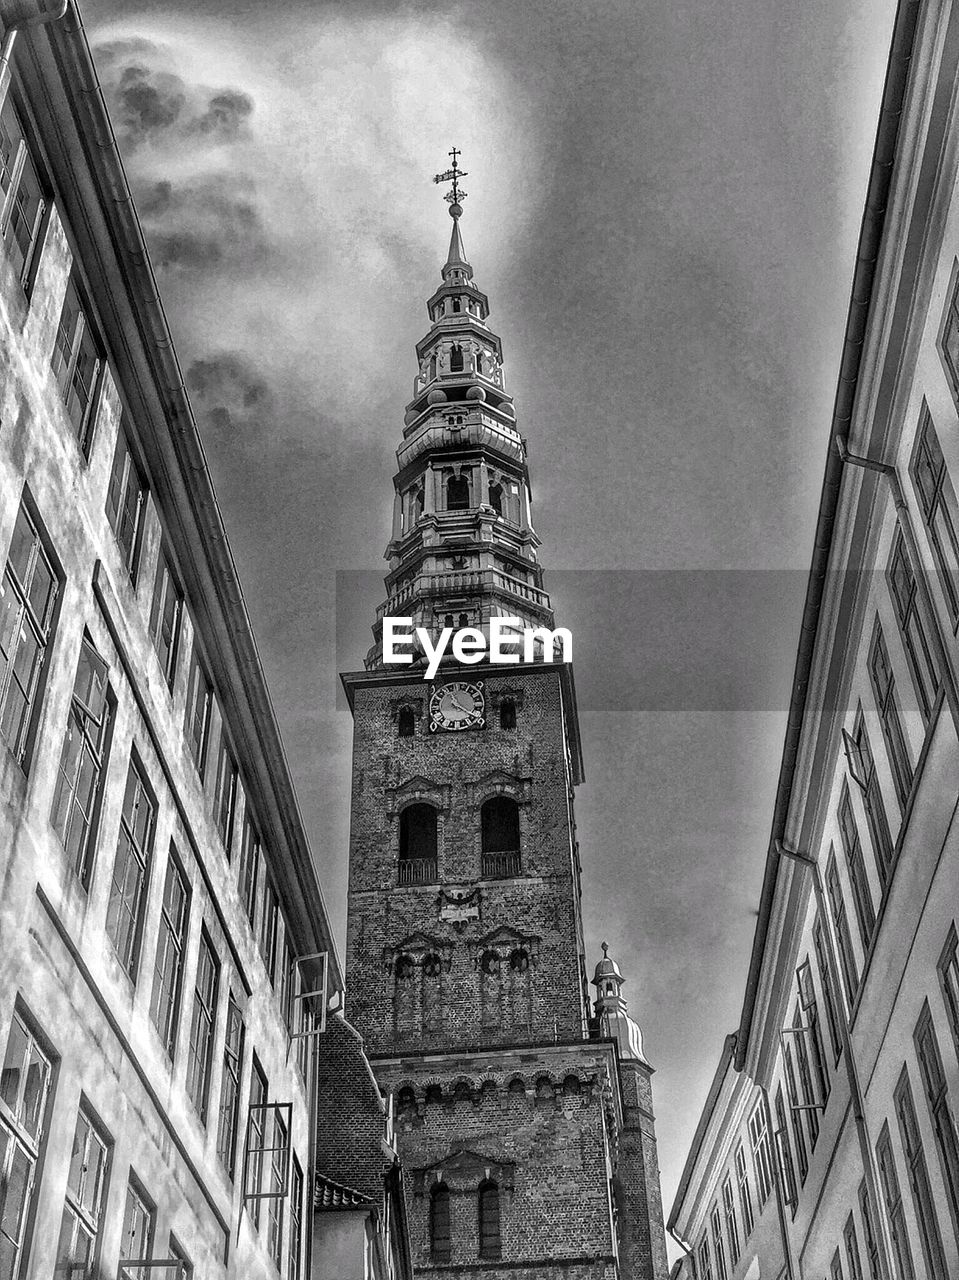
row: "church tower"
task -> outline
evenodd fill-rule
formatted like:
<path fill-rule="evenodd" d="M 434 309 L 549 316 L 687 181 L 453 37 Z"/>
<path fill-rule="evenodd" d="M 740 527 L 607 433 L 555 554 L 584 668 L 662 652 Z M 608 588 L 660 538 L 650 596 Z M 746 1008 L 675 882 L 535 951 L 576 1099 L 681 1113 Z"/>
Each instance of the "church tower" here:
<path fill-rule="evenodd" d="M 489 302 L 474 282 L 461 237 L 462 177 L 454 150 L 448 196 L 454 226 L 440 286 L 427 303 L 430 329 L 417 347 L 418 369 L 399 447 L 385 603 L 378 609 L 364 671 L 342 677 L 354 718 L 347 957 L 348 1017 L 362 1036 L 377 1078 L 392 1100 L 397 1141 L 404 1167 L 416 1274 L 446 1280 L 463 1275 L 491 1280 L 665 1280 L 666 1270 L 648 1065 L 623 1001 L 600 984 L 595 1016 L 590 1000 L 582 932 L 580 867 L 572 798 L 583 772 L 572 668 L 557 659 L 549 636 L 554 624 L 531 519 L 526 447 L 504 379 L 502 345 L 488 325 Z M 489 630 L 491 617 L 511 618 L 518 629 L 542 628 L 536 663 L 462 665 L 448 656 L 430 681 L 421 655 L 408 667 L 383 662 L 383 618 L 408 618 L 435 638 L 444 627 Z"/>

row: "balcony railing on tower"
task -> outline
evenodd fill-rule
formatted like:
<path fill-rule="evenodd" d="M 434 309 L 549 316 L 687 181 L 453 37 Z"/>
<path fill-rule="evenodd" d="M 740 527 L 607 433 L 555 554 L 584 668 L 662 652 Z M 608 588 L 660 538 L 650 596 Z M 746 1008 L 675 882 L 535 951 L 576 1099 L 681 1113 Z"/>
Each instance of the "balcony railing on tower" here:
<path fill-rule="evenodd" d="M 484 879 L 498 879 L 515 877 L 521 875 L 521 856 L 520 851 L 509 851 L 487 852 L 482 854 L 482 875 Z"/>
<path fill-rule="evenodd" d="M 436 858 L 414 858 L 412 859 L 401 859 L 398 863 L 398 885 L 405 886 L 436 883 L 438 877 L 438 867 Z"/>

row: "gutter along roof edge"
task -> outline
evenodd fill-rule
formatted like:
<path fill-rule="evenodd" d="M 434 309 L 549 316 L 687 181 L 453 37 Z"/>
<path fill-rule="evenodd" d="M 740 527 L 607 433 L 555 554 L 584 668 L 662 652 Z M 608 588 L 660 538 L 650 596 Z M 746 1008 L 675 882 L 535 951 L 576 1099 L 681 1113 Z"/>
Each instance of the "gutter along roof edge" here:
<path fill-rule="evenodd" d="M 739 1028 L 734 1065 L 737 1071 L 743 1068 L 752 1027 L 780 860 L 775 844 L 783 837 L 790 804 L 816 641 L 844 465 L 832 443 L 835 436 L 847 437 L 855 406 L 860 369 L 871 306 L 904 98 L 914 48 L 920 5 L 919 0 L 900 0 L 895 20 L 857 253 L 829 440 L 823 485 L 815 532 L 813 555 L 804 606 L 769 846 Z"/>

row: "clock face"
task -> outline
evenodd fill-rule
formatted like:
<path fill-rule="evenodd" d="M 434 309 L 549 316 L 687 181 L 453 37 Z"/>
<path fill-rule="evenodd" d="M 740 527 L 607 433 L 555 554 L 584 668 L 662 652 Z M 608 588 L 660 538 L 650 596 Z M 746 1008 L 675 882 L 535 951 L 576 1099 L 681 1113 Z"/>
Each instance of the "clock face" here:
<path fill-rule="evenodd" d="M 482 682 L 472 683 L 459 681 L 435 686 L 430 701 L 430 731 L 435 732 L 439 730 L 453 731 L 471 728 L 481 728 L 485 726 L 485 698 Z"/>

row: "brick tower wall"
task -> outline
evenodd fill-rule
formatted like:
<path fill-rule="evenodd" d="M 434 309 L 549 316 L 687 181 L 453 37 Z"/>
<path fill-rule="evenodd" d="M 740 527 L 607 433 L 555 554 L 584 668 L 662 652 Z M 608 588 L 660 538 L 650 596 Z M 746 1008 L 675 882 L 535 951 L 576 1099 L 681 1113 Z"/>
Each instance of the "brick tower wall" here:
<path fill-rule="evenodd" d="M 619 1072 L 623 1114 L 623 1124 L 619 1141 L 617 1172 L 615 1183 L 621 1265 L 620 1280 L 665 1280 L 669 1274 L 653 1109 L 650 1069 L 637 1061 L 620 1061 Z"/>

